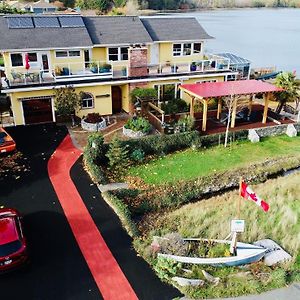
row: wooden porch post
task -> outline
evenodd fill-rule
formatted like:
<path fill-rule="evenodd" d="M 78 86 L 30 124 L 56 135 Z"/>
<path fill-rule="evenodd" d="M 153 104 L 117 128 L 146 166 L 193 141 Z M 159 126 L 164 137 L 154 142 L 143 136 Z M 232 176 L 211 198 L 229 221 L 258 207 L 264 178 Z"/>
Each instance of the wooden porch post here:
<path fill-rule="evenodd" d="M 190 117 L 194 118 L 194 103 L 195 97 L 191 97 L 190 112 Z"/>
<path fill-rule="evenodd" d="M 235 126 L 236 113 L 237 105 L 237 98 L 236 96 L 232 96 L 234 97 L 233 102 L 233 106 L 231 118 L 231 128 L 234 128 Z"/>
<path fill-rule="evenodd" d="M 207 118 L 207 114 L 208 108 L 207 99 L 203 99 L 203 116 L 202 127 L 202 131 L 206 131 Z"/>
<path fill-rule="evenodd" d="M 270 92 L 266 93 L 268 94 L 264 94 L 264 109 L 262 123 L 266 123 L 267 119 L 267 115 L 269 102 L 270 96 Z"/>
<path fill-rule="evenodd" d="M 252 108 L 253 102 L 255 98 L 255 94 L 251 95 L 250 95 L 248 108 L 249 110 L 249 116 L 251 114 L 252 110 Z"/>
<path fill-rule="evenodd" d="M 220 118 L 221 113 L 222 109 L 222 99 L 220 96 L 218 99 L 217 115 L 217 117 L 218 121 Z"/>

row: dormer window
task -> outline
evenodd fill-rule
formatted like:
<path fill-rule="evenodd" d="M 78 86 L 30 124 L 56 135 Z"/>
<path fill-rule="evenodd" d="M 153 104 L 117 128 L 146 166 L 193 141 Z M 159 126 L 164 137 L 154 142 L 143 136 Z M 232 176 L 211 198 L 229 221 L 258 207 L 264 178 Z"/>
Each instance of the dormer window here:
<path fill-rule="evenodd" d="M 173 44 L 173 56 L 188 56 L 193 54 L 197 54 L 201 53 L 201 43 L 175 43 L 177 44 Z"/>

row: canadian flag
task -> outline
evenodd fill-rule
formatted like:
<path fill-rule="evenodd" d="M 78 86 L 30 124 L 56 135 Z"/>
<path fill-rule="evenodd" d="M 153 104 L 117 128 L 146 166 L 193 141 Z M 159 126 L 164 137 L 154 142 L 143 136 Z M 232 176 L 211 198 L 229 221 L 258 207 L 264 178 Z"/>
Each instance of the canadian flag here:
<path fill-rule="evenodd" d="M 269 204 L 267 203 L 263 200 L 257 195 L 253 192 L 253 191 L 246 183 L 242 182 L 241 185 L 241 196 L 246 199 L 254 201 L 258 206 L 260 206 L 266 213 L 269 209 Z"/>

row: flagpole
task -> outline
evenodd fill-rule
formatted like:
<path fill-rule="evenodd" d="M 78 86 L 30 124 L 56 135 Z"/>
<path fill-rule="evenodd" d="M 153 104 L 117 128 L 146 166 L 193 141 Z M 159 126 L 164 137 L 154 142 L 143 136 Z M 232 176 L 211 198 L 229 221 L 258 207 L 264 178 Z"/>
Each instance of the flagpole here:
<path fill-rule="evenodd" d="M 241 205 L 241 191 L 242 187 L 243 177 L 240 177 L 239 184 L 239 194 L 237 208 L 237 215 L 238 219 L 240 219 Z"/>

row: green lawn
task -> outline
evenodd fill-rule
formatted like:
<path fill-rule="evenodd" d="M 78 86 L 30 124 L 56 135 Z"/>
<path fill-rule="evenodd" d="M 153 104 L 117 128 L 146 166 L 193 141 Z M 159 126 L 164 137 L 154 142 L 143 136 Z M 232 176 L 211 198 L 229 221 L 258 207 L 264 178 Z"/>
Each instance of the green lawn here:
<path fill-rule="evenodd" d="M 201 149 L 197 151 L 190 149 L 185 151 L 172 154 L 154 160 L 146 164 L 132 167 L 128 170 L 128 175 L 141 177 L 147 184 L 158 184 L 175 182 L 179 180 L 187 180 L 203 176 L 209 175 L 217 171 L 223 171 L 249 164 L 249 162 L 254 163 L 262 161 L 268 158 L 276 157 L 285 155 L 295 155 L 300 153 L 300 137 L 291 138 L 287 136 L 278 136 L 280 137 L 265 138 L 262 142 L 254 144 L 249 142 L 242 142 L 234 143 L 231 147 L 225 148 L 221 146 L 208 149 Z"/>

